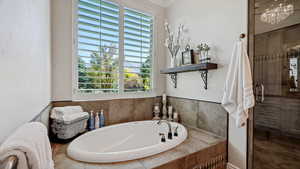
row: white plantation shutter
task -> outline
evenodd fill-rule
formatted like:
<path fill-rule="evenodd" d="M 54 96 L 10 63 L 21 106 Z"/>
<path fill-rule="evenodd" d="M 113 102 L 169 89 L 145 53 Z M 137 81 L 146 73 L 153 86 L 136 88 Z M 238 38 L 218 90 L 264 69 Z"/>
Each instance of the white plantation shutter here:
<path fill-rule="evenodd" d="M 105 0 L 78 0 L 77 21 L 77 41 L 78 77 L 77 81 L 78 85 L 78 91 L 84 93 L 110 93 L 127 92 L 148 91 L 152 90 L 152 57 L 153 35 L 153 19 L 150 15 L 134 10 L 128 8 L 124 8 L 124 12 L 120 13 L 120 6 L 116 3 Z M 120 70 L 119 65 L 123 65 L 123 70 Z M 124 49 L 120 55 L 119 50 Z M 125 21 L 121 25 L 119 21 Z M 124 92 L 119 90 L 124 88 Z M 120 44 L 125 45 L 120 47 Z M 122 64 L 118 62 L 123 61 Z M 123 86 L 119 87 L 121 83 Z"/>
<path fill-rule="evenodd" d="M 136 11 L 131 9 L 125 8 L 124 17 L 124 53 L 125 57 L 124 66 L 124 88 L 126 92 L 135 91 L 147 91 L 151 90 L 152 86 L 151 70 L 152 66 L 152 62 L 153 24 L 153 20 L 152 16 Z"/>
<path fill-rule="evenodd" d="M 118 92 L 119 86 L 119 72 L 118 68 L 119 54 L 119 8 L 117 4 L 102 0 L 78 0 L 78 40 L 77 44 L 78 48 L 78 87 L 80 91 L 89 92 Z"/>

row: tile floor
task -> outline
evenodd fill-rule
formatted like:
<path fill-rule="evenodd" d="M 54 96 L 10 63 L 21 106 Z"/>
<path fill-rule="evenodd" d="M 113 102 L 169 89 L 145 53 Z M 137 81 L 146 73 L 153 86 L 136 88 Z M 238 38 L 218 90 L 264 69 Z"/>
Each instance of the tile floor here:
<path fill-rule="evenodd" d="M 254 169 L 300 169 L 300 140 L 291 138 L 275 136 L 271 135 L 269 139 L 267 139 L 267 137 L 266 133 L 260 132 L 255 132 L 254 141 Z"/>

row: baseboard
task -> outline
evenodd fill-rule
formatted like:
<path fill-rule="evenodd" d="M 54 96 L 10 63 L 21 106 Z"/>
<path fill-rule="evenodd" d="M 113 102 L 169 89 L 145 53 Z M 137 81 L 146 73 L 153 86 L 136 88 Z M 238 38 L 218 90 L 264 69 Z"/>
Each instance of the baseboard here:
<path fill-rule="evenodd" d="M 241 169 L 236 166 L 230 163 L 227 163 L 227 169 Z"/>

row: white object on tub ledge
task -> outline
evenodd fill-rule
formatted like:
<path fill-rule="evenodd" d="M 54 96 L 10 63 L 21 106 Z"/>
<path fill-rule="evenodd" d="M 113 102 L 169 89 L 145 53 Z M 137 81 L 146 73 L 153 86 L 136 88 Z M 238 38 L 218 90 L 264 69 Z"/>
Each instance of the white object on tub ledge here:
<path fill-rule="evenodd" d="M 159 136 L 159 133 L 164 133 L 167 137 L 168 127 L 166 124 L 157 125 L 157 121 L 139 121 L 137 122 L 132 122 L 119 124 L 106 127 L 95 130 L 85 134 L 81 136 L 76 139 L 68 146 L 67 153 L 73 159 L 85 162 L 98 163 L 108 163 L 126 161 L 142 158 L 160 153 L 166 151 L 175 147 L 184 141 L 187 137 L 187 131 L 185 127 L 179 123 L 171 122 L 172 132 L 174 132 L 174 130 L 178 125 L 178 137 L 173 136 L 173 140 L 166 139 L 166 142 L 161 142 L 161 136 Z"/>

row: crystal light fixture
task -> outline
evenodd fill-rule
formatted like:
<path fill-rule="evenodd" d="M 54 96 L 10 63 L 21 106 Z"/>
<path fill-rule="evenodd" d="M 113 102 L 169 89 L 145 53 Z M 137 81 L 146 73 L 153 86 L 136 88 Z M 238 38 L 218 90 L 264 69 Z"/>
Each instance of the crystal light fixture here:
<path fill-rule="evenodd" d="M 261 15 L 261 21 L 266 23 L 273 24 L 277 24 L 284 20 L 294 13 L 294 5 L 291 3 L 286 3 L 286 1 L 282 2 L 277 5 L 271 5 L 271 8 L 267 8 Z M 277 0 L 274 1 L 277 2 Z"/>

